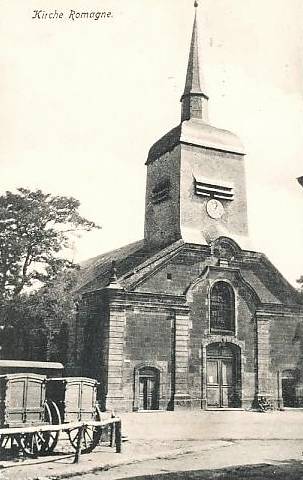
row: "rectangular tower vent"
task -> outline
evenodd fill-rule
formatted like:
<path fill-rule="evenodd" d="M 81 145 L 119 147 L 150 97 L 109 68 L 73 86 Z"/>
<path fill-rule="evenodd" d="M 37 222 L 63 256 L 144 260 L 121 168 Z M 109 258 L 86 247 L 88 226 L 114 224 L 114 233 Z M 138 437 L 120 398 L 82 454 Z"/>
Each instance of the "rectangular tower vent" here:
<path fill-rule="evenodd" d="M 234 199 L 234 193 L 233 186 L 224 182 L 207 179 L 200 177 L 194 177 L 195 193 L 196 195 L 214 198 L 219 199 L 228 200 L 230 201 Z"/>
<path fill-rule="evenodd" d="M 163 179 L 165 180 L 162 180 L 153 188 L 152 193 L 152 203 L 159 203 L 169 198 L 170 185 L 170 181 L 167 179 Z"/>

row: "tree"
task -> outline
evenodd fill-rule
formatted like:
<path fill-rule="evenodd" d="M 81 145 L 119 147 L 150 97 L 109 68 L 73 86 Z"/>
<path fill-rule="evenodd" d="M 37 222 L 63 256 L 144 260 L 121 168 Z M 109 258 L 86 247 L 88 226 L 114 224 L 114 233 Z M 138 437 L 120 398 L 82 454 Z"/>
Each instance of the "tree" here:
<path fill-rule="evenodd" d="M 20 187 L 16 193 L 8 192 L 0 197 L 0 342 L 2 349 L 1 354 L 2 358 L 45 360 L 46 343 L 53 338 L 52 353 L 55 359 L 64 361 L 68 339 L 68 325 L 75 312 L 74 293 L 78 272 L 77 266 L 66 258 L 66 250 L 74 233 L 82 230 L 87 231 L 100 227 L 78 214 L 79 201 L 71 197 L 55 196 L 40 190 L 33 191 Z"/>
<path fill-rule="evenodd" d="M 37 282 L 43 284 L 71 263 L 67 259 L 59 257 L 59 252 L 68 247 L 71 233 L 77 230 L 84 230 L 88 231 L 94 228 L 98 228 L 95 223 L 84 218 L 78 213 L 79 201 L 71 197 L 53 196 L 40 190 L 33 191 L 23 188 L 19 188 L 16 193 L 8 192 L 0 197 L 0 300 L 1 304 L 8 300 L 15 299 L 27 287 L 31 287 Z"/>
<path fill-rule="evenodd" d="M 67 267 L 55 276 L 51 277 L 42 287 L 35 291 L 21 294 L 12 301 L 6 303 L 7 322 L 0 333 L 1 353 L 1 358 L 44 361 L 48 360 L 62 362 L 65 366 L 68 362 L 68 355 L 71 348 L 70 332 L 75 329 L 78 296 L 76 288 L 80 268 L 73 268 Z"/>

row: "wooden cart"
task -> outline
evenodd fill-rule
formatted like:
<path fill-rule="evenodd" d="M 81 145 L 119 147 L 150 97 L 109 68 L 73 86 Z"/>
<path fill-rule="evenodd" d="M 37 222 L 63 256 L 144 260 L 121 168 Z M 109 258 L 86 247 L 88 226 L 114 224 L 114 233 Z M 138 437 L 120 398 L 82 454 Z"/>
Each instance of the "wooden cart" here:
<path fill-rule="evenodd" d="M 116 431 L 117 436 L 115 444 L 117 453 L 121 451 L 121 421 L 117 418 L 110 419 L 102 421 L 96 398 L 98 381 L 82 377 L 73 377 L 49 379 L 44 376 L 36 374 L 18 373 L 14 374 L 0 375 L 0 450 L 11 448 L 21 450 L 29 457 L 34 457 L 51 453 L 56 446 L 61 432 L 66 432 L 71 445 L 76 451 L 76 457 L 79 458 L 79 454 L 91 452 L 98 444 L 101 438 L 102 428 L 109 426 Z"/>
<path fill-rule="evenodd" d="M 46 377 L 38 374 L 28 374 L 19 373 L 15 374 L 0 375 L 0 449 L 10 446 L 11 448 L 18 447 L 27 455 L 32 456 L 43 452 L 44 448 L 47 443 L 47 434 L 35 432 L 35 427 L 51 422 L 51 418 L 45 415 L 45 407 Z M 20 430 L 29 427 L 33 427 L 33 432 L 25 432 Z"/>
<path fill-rule="evenodd" d="M 66 377 L 64 378 L 52 378 L 47 380 L 46 385 L 46 401 L 50 411 L 50 417 L 55 424 L 67 424 L 75 422 L 79 422 L 88 423 L 101 421 L 101 413 L 97 403 L 97 387 L 98 383 L 96 380 L 84 377 Z M 93 450 L 97 445 L 101 439 L 102 427 L 91 426 L 87 425 L 82 432 L 82 438 L 81 453 L 87 453 Z M 79 428 L 66 430 L 70 442 L 74 449 L 77 449 L 78 444 Z M 54 449 L 58 440 L 59 432 L 53 432 L 49 444 L 50 451 Z"/>

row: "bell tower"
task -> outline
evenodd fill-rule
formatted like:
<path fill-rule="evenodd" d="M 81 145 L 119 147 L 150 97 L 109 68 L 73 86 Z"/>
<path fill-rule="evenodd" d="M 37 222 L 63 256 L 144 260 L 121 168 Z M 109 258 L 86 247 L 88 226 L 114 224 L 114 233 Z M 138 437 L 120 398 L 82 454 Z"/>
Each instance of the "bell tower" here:
<path fill-rule="evenodd" d="M 229 237 L 236 241 L 242 248 L 247 248 L 248 242 L 247 208 L 244 158 L 244 148 L 238 137 L 229 131 L 216 128 L 208 123 L 208 98 L 200 66 L 198 27 L 198 4 L 195 0 L 195 11 L 184 91 L 181 100 L 181 123 L 165 135 L 151 147 L 146 163 L 147 171 L 145 218 L 145 243 L 151 247 L 162 247 L 182 238 L 185 242 L 206 245 L 221 236 Z"/>

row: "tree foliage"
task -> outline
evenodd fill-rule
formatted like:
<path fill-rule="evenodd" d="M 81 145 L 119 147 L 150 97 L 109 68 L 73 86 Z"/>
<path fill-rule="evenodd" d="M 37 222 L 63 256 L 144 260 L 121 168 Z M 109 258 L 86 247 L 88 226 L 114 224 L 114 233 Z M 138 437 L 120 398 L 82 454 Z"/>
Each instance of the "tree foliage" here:
<path fill-rule="evenodd" d="M 41 288 L 34 292 L 21 294 L 12 301 L 8 302 L 6 306 L 6 320 L 0 333 L 1 357 L 8 359 L 20 359 L 44 361 L 48 360 L 61 362 L 66 365 L 68 358 L 69 330 L 74 327 L 77 304 L 77 294 L 75 289 L 80 269 L 76 268 L 66 268 L 58 274 L 47 281 Z"/>
<path fill-rule="evenodd" d="M 45 193 L 40 190 L 33 191 L 23 188 L 19 188 L 16 193 L 8 192 L 0 197 L 0 302 L 15 298 L 27 287 L 31 287 L 36 281 L 44 283 L 59 272 L 71 262 L 59 256 L 59 252 L 68 247 L 71 233 L 77 230 L 84 230 L 88 231 L 94 228 L 98 228 L 95 223 L 84 218 L 78 213 L 79 201 L 71 197 L 57 196 Z"/>
<path fill-rule="evenodd" d="M 74 292 L 77 281 L 78 271 L 77 266 L 67 259 L 67 249 L 74 234 L 79 231 L 88 231 L 99 227 L 79 214 L 79 201 L 71 197 L 55 196 L 40 190 L 33 191 L 24 188 L 20 188 L 14 193 L 8 191 L 0 197 L 0 357 L 10 359 L 45 360 L 46 349 L 50 360 L 66 362 L 68 335 L 69 326 L 75 317 L 75 296 Z"/>

